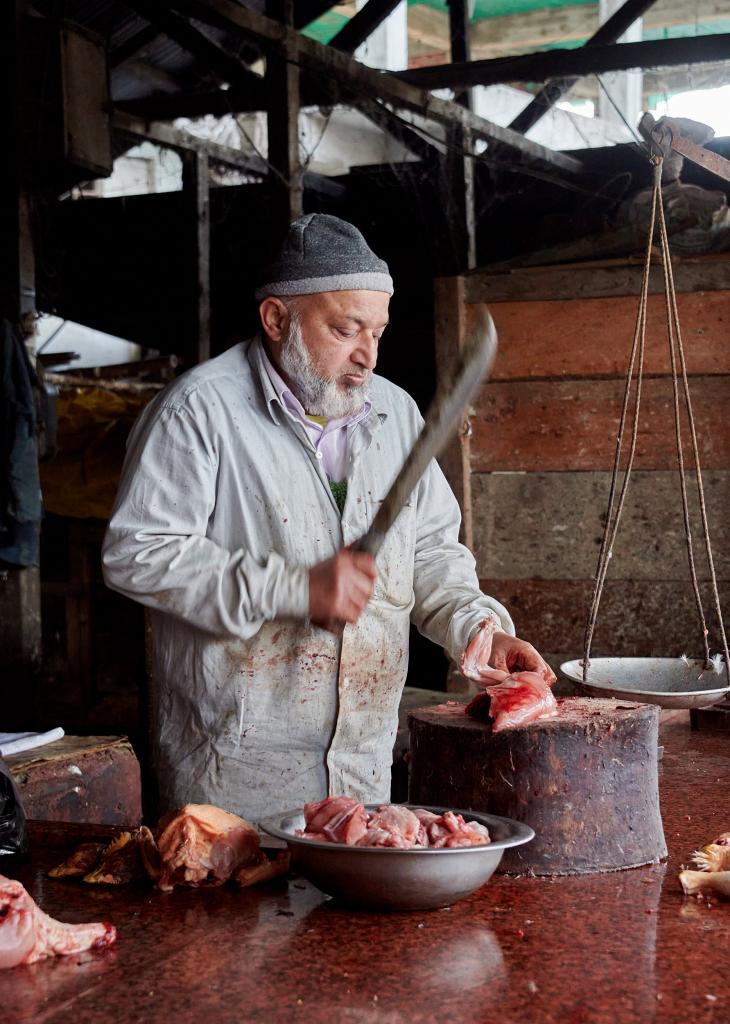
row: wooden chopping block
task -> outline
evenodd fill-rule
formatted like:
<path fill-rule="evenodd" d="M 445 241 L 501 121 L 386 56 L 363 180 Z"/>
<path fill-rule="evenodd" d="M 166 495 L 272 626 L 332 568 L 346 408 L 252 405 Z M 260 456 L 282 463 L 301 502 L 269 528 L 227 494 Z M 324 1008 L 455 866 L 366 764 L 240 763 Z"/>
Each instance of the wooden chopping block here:
<path fill-rule="evenodd" d="M 451 703 L 416 710 L 410 713 L 411 766 L 409 800 L 412 804 L 441 806 L 494 813 L 529 824 L 536 832 L 535 840 L 504 855 L 499 870 L 512 873 L 567 874 L 614 870 L 655 862 L 667 855 L 658 797 L 658 707 L 595 698 L 561 698 L 556 717 L 493 734 L 491 726 L 466 716 L 463 705 Z"/>
<path fill-rule="evenodd" d="M 139 825 L 142 819 L 140 766 L 132 747 L 126 737 L 83 737 L 65 736 L 60 740 L 33 750 L 9 756 L 5 760 L 17 786 L 28 819 L 68 822 L 92 822 L 113 825 Z"/>

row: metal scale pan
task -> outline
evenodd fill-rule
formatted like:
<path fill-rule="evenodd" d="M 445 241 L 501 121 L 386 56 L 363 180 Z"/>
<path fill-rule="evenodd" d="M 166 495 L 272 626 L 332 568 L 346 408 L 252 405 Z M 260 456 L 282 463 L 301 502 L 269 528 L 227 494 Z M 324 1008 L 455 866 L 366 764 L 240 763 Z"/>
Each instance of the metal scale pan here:
<path fill-rule="evenodd" d="M 617 440 L 604 532 L 596 573 L 596 586 L 587 624 L 584 657 L 561 664 L 561 672 L 593 696 L 654 704 L 667 709 L 699 709 L 715 705 L 730 693 L 730 654 L 724 628 L 704 499 L 699 448 L 688 382 L 684 346 L 682 341 L 662 195 L 662 162 L 674 151 L 704 166 L 710 154 L 681 136 L 680 124 L 667 118 L 656 122 L 646 113 L 639 128 L 647 141 L 654 179 L 653 198 L 636 329 L 626 377 L 626 389 Z M 590 649 L 603 590 L 635 457 L 640 421 L 640 404 L 651 260 L 656 226 L 659 230 L 668 320 L 668 339 L 675 404 L 675 429 L 684 521 L 691 578 L 697 602 L 705 652 L 704 659 L 635 657 L 590 657 Z M 702 603 L 694 553 L 680 415 L 680 391 L 682 384 L 693 457 L 686 463 L 696 471 L 703 538 L 712 586 L 714 611 L 720 624 L 722 657 L 711 658 L 707 622 Z M 714 172 L 730 181 L 730 161 L 717 166 Z M 624 436 L 630 440 L 623 470 L 623 483 L 619 483 Z M 632 386 L 634 383 L 632 428 L 626 433 Z M 585 681 L 582 674 L 585 662 L 588 666 Z"/>
<path fill-rule="evenodd" d="M 560 669 L 564 676 L 579 683 L 592 696 L 654 704 L 667 709 L 705 708 L 714 705 L 730 692 L 724 665 L 720 665 L 720 674 L 714 667 L 706 668 L 702 659 L 636 657 L 591 658 L 586 682 L 583 681 L 583 660 L 577 659 L 561 664 Z"/>

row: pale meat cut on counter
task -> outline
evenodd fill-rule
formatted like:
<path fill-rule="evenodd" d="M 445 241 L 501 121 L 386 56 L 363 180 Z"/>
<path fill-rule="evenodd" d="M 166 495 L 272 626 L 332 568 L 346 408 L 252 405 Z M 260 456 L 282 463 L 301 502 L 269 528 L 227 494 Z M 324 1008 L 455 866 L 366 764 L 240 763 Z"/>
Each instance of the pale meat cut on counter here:
<path fill-rule="evenodd" d="M 41 910 L 27 892 L 21 883 L 0 875 L 0 968 L 10 968 L 22 964 L 31 964 L 46 957 L 76 954 L 92 949 L 101 949 L 112 944 L 116 938 L 116 929 L 109 923 L 67 924 L 56 921 Z"/>
<path fill-rule="evenodd" d="M 441 815 L 422 809 L 413 809 L 400 805 L 382 805 L 369 813 L 364 806 L 353 798 L 333 796 L 304 806 L 305 828 L 296 833 L 304 838 L 352 846 L 406 849 L 449 848 L 487 844 L 491 841 L 486 827 L 476 822 L 466 822 L 462 816 L 449 811 Z"/>
<path fill-rule="evenodd" d="M 171 891 L 176 884 L 194 887 L 204 885 L 220 885 L 232 878 L 241 885 L 255 884 L 281 875 L 288 869 L 288 858 L 284 855 L 270 861 L 262 850 L 257 830 L 242 818 L 211 805 L 188 804 L 163 818 L 158 825 L 156 842 L 148 829 L 140 829 L 146 836 L 146 842 L 140 846 L 140 853 L 148 873 L 162 891 Z"/>
<path fill-rule="evenodd" d="M 211 805 L 189 804 L 163 817 L 154 833 L 144 825 L 133 832 L 123 832 L 105 847 L 98 844 L 83 844 L 63 863 L 49 873 L 50 877 L 66 878 L 83 877 L 84 882 L 111 885 L 123 884 L 149 876 L 162 891 L 169 892 L 177 885 L 196 887 L 204 885 L 220 885 L 231 879 L 241 886 L 251 886 L 277 877 L 288 871 L 288 853 L 280 853 L 271 861 L 261 849 L 258 833 L 252 825 L 238 816 Z"/>
<path fill-rule="evenodd" d="M 538 673 L 526 671 L 511 673 L 494 670 L 480 676 L 480 684 L 488 683 L 483 693 L 477 694 L 465 709 L 467 714 L 484 722 L 489 716 L 493 722 L 493 731 L 497 732 L 554 716 L 557 711 L 557 703 L 550 687 Z"/>

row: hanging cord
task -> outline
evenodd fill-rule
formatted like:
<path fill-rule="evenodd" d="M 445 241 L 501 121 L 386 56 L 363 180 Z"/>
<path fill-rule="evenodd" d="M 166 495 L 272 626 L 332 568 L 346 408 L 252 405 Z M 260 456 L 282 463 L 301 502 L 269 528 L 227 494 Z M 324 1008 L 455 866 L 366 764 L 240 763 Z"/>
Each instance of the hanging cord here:
<path fill-rule="evenodd" d="M 681 426 L 679 385 L 677 367 L 677 345 L 678 339 L 681 347 L 681 338 L 677 338 L 679 327 L 678 320 L 675 321 L 672 305 L 673 287 L 671 264 L 666 237 L 666 227 L 663 206 L 660 202 L 659 227 L 660 231 L 662 263 L 665 288 L 668 342 L 671 362 L 677 458 L 679 473 L 686 543 L 689 568 L 700 624 L 704 649 L 705 668 L 710 668 L 710 656 L 708 638 L 708 632 L 696 570 L 685 471 Z M 691 407 L 688 403 L 688 413 L 692 427 L 693 423 Z"/>
<path fill-rule="evenodd" d="M 652 247 L 655 227 L 657 206 L 660 202 L 661 160 L 655 163 L 654 185 L 648 237 L 637 317 L 618 432 L 610 487 L 608 508 L 598 560 L 593 596 L 585 633 L 583 667 L 583 681 L 587 682 L 587 673 L 590 662 L 590 649 L 606 577 L 632 471 L 637 441 L 643 377 L 645 346 L 646 318 Z M 614 508 L 622 449 L 637 353 L 638 357 L 638 367 L 636 377 L 636 390 L 630 448 L 615 515 Z"/>
<path fill-rule="evenodd" d="M 689 566 L 700 622 L 705 655 L 705 669 L 711 668 L 707 628 L 695 566 L 681 438 L 679 384 L 677 370 L 677 353 L 681 369 L 685 402 L 692 443 L 697 482 L 699 506 L 715 611 L 717 616 L 723 648 L 727 680 L 730 685 L 730 658 L 718 589 L 708 523 L 696 429 L 691 402 L 684 349 L 682 340 L 664 210 L 660 201 L 659 208 L 659 223 L 667 305 L 667 324 L 672 365 L 677 448 Z"/>
<path fill-rule="evenodd" d="M 678 351 L 683 378 L 685 401 L 692 440 L 702 524 L 715 608 L 721 633 L 727 678 L 730 685 L 730 659 L 719 596 L 709 533 L 695 424 L 691 404 L 684 351 L 681 335 L 667 231 L 661 195 L 662 157 L 651 156 L 654 169 L 654 182 L 647 249 L 636 325 L 616 446 L 606 519 L 598 561 L 593 598 L 586 627 L 582 673 L 585 683 L 590 662 L 590 649 L 603 590 L 633 465 L 637 440 L 644 361 L 647 302 L 653 238 L 658 214 L 667 311 L 667 324 L 672 370 L 677 448 L 689 566 L 702 631 L 706 670 L 711 667 L 707 629 L 695 566 L 682 445 L 677 360 Z M 639 354 L 631 445 L 615 515 L 613 513 L 622 446 L 637 350 Z"/>

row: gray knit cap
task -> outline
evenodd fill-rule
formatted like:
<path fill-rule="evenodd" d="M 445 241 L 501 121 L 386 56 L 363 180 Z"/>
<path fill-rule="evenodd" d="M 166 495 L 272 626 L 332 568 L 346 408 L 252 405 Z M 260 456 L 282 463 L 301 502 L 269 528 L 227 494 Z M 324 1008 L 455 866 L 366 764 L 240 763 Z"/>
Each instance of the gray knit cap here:
<path fill-rule="evenodd" d="M 387 264 L 374 254 L 358 229 L 351 224 L 334 216 L 322 214 L 308 214 L 292 222 L 278 256 L 264 271 L 255 292 L 256 301 L 261 301 L 269 296 L 293 296 L 332 291 L 355 290 L 382 291 L 392 295 L 394 290 Z"/>

